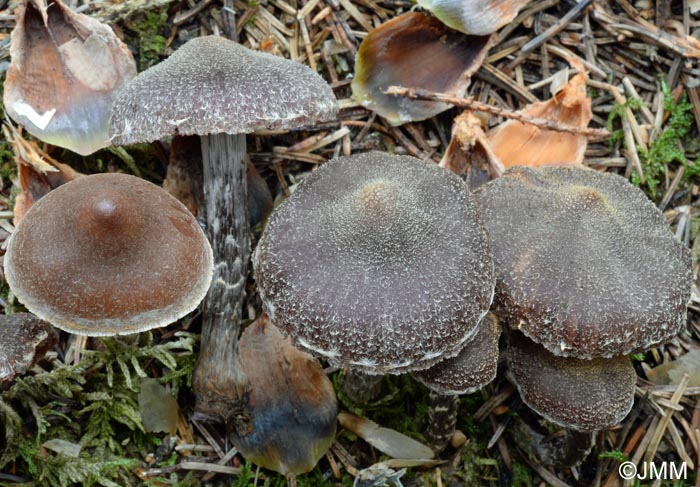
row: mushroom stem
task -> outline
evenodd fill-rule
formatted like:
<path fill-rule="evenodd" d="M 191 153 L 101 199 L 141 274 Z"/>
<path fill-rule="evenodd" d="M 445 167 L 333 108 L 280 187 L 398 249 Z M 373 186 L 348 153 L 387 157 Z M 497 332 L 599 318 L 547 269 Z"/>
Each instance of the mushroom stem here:
<path fill-rule="evenodd" d="M 214 273 L 212 283 L 204 302 L 203 311 L 202 340 L 199 359 L 194 372 L 194 391 L 197 399 L 196 411 L 203 416 L 218 420 L 225 420 L 233 396 L 235 352 L 240 326 L 242 307 L 245 294 L 245 282 L 250 252 L 246 168 L 244 160 L 246 152 L 245 134 L 214 134 L 201 137 L 205 202 L 206 231 L 213 249 L 214 257 Z"/>
<path fill-rule="evenodd" d="M 448 395 L 431 391 L 429 396 L 430 402 L 428 416 L 428 425 L 425 434 L 426 439 L 433 450 L 437 453 L 441 452 L 445 448 L 455 432 L 457 416 L 457 408 L 459 397 L 456 395 Z"/>
<path fill-rule="evenodd" d="M 372 375 L 359 371 L 348 369 L 343 380 L 341 388 L 346 397 L 356 404 L 366 404 L 375 401 L 381 393 L 383 375 Z"/>

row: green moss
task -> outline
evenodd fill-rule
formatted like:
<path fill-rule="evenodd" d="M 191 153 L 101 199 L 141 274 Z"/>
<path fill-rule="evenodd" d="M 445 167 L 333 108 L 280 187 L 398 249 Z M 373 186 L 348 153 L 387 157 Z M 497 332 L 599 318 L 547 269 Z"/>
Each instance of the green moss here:
<path fill-rule="evenodd" d="M 675 163 L 685 167 L 685 180 L 696 179 L 700 176 L 700 166 L 696 163 L 691 163 L 685 156 L 682 146 L 682 142 L 688 135 L 693 122 L 692 109 L 692 104 L 688 102 L 686 94 L 682 95 L 678 102 L 674 101 L 673 94 L 663 81 L 661 85 L 664 96 L 664 109 L 669 112 L 670 116 L 663 131 L 649 147 L 648 150 L 639 149 L 639 154 L 645 179 L 643 184 L 640 177 L 636 172 L 632 177 L 632 182 L 646 190 L 652 199 L 657 199 L 661 196 L 658 190 L 665 173 L 665 166 Z"/>
<path fill-rule="evenodd" d="M 530 468 L 523 464 L 517 461 L 513 461 L 512 468 L 512 487 L 529 487 L 534 485 L 534 480 Z"/>
<path fill-rule="evenodd" d="M 598 460 L 603 459 L 611 458 L 620 463 L 628 461 L 629 459 L 628 455 L 627 455 L 622 452 L 618 450 L 614 450 L 610 451 L 601 452 L 598 456 Z"/>
<path fill-rule="evenodd" d="M 167 34 L 167 22 L 168 20 L 167 9 L 163 8 L 156 10 L 142 13 L 134 16 L 130 19 L 126 21 L 126 26 L 134 33 L 133 40 L 138 47 L 139 57 L 138 64 L 139 72 L 147 69 L 160 61 L 165 49 L 167 39 L 163 34 Z"/>
<path fill-rule="evenodd" d="M 176 389 L 188 380 L 196 337 L 186 333 L 177 334 L 175 340 L 156 344 L 151 333 L 143 333 L 136 339 L 104 339 L 98 350 L 86 350 L 79 365 L 67 365 L 55 362 L 52 370 L 18 379 L 9 389 L 0 393 L 0 445 L 0 470 L 11 466 L 23 476 L 28 477 L 34 486 L 101 485 L 111 487 L 134 484 L 133 468 L 146 465 L 141 461 L 159 440 L 143 430 L 137 399 L 138 384 L 147 371 L 154 371 L 158 375 L 169 374 Z M 41 446 L 48 439 L 60 439 L 79 445 L 81 450 L 77 459 L 49 451 Z"/>
<path fill-rule="evenodd" d="M 634 112 L 640 109 L 643 103 L 640 99 L 634 98 L 628 98 L 624 104 L 615 104 L 608 116 L 606 123 L 606 127 L 612 134 L 609 140 L 609 144 L 611 148 L 616 144 L 624 142 L 624 136 L 622 128 L 615 128 L 618 126 L 617 121 L 626 118 L 626 109 L 630 109 Z"/>

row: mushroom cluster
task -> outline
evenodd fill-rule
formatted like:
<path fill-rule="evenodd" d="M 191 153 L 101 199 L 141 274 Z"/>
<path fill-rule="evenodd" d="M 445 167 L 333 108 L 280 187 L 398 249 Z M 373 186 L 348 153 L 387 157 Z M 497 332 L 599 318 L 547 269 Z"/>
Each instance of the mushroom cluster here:
<path fill-rule="evenodd" d="M 510 328 L 508 359 L 512 376 L 526 404 L 547 418 L 565 427 L 588 431 L 603 429 L 619 423 L 632 407 L 636 375 L 626 354 L 645 350 L 676 335 L 685 324 L 692 279 L 690 252 L 671 233 L 661 213 L 643 193 L 620 176 L 577 167 L 514 167 L 501 177 L 479 188 L 475 193 L 493 242 L 496 277 L 494 310 Z"/>
<path fill-rule="evenodd" d="M 296 344 L 338 366 L 358 369 L 370 374 L 399 373 L 425 369 L 459 352 L 474 336 L 491 303 L 494 284 L 490 242 L 470 195 L 460 178 L 432 164 L 413 158 L 373 152 L 336 159 L 313 172 L 271 216 L 254 256 L 255 275 L 262 300 L 272 322 L 293 337 Z"/>
<path fill-rule="evenodd" d="M 409 157 L 373 152 L 335 159 L 311 174 L 282 205 L 273 212 L 254 255 L 255 275 L 261 297 L 272 322 L 292 337 L 297 345 L 334 365 L 374 375 L 420 371 L 419 379 L 438 393 L 434 407 L 448 413 L 443 423 L 454 424 L 454 399 L 443 397 L 478 389 L 495 377 L 500 330 L 497 323 L 484 319 L 493 298 L 494 278 L 491 244 L 465 182 L 455 175 L 431 163 Z M 438 450 L 451 435 L 449 426 L 446 433 L 432 439 Z"/>

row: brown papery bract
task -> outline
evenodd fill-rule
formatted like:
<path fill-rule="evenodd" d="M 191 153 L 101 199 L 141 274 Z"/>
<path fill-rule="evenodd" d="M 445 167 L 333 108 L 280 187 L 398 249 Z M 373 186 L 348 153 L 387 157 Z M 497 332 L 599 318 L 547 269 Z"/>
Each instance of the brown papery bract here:
<path fill-rule="evenodd" d="M 538 128 L 534 125 L 509 120 L 497 126 L 487 134 L 492 150 L 505 168 L 519 165 L 528 166 L 555 165 L 578 165 L 582 163 L 587 145 L 586 135 L 577 135 Z M 579 128 L 586 128 L 592 117 L 591 100 L 586 94 L 586 75 L 582 72 L 572 78 L 568 84 L 547 101 L 534 103 L 525 107 L 520 113 L 531 118 L 541 118 Z"/>
<path fill-rule="evenodd" d="M 108 117 L 115 93 L 129 80 L 136 75 L 136 67 L 130 51 L 115 35 L 111 28 L 88 16 L 74 13 L 58 0 L 52 1 L 50 9 L 43 0 L 25 0 L 19 8 L 16 26 L 12 33 L 11 60 L 4 86 L 3 101 L 8 113 L 15 121 L 24 125 L 31 134 L 44 141 L 86 155 L 109 145 Z"/>
<path fill-rule="evenodd" d="M 246 458 L 259 465 L 290 476 L 310 471 L 329 448 L 335 437 L 337 409 L 337 403 L 333 386 L 325 374 L 318 360 L 294 347 L 289 338 L 285 338 L 266 316 L 263 315 L 245 330 L 238 345 L 236 364 L 235 391 L 230 391 L 233 405 L 229 411 L 228 424 L 234 445 Z"/>
<path fill-rule="evenodd" d="M 352 84 L 353 97 L 364 106 L 384 117 L 393 125 L 400 125 L 407 122 L 424 120 L 448 109 L 449 105 L 442 103 L 419 101 L 388 95 L 383 92 L 391 85 L 422 88 L 462 97 L 469 85 L 471 75 L 480 67 L 491 44 L 491 36 L 468 36 L 448 28 L 435 18 L 421 12 L 411 12 L 399 16 L 383 24 L 369 33 L 360 46 L 355 65 L 355 77 Z"/>
<path fill-rule="evenodd" d="M 18 176 L 21 193 L 16 197 L 13 222 L 16 227 L 32 205 L 51 190 L 56 188 L 83 175 L 65 164 L 58 162 L 41 149 L 34 141 L 26 141 L 19 132 L 14 130 L 5 130 L 5 135 L 14 145 L 15 162 L 18 168 Z"/>

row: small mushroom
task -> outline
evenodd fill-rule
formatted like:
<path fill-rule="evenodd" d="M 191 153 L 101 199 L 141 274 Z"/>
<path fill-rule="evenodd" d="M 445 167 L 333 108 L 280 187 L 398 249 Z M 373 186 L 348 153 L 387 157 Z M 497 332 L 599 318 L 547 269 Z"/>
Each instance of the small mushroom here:
<path fill-rule="evenodd" d="M 418 5 L 429 11 L 445 24 L 451 28 L 469 35 L 487 35 L 496 31 L 513 20 L 521 9 L 527 4 L 530 0 L 417 0 Z"/>
<path fill-rule="evenodd" d="M 337 159 L 322 166 L 301 183 L 292 196 L 273 212 L 254 255 L 255 276 L 260 294 L 271 321 L 291 336 L 298 346 L 326 359 L 333 365 L 352 368 L 371 374 L 400 373 L 428 368 L 446 357 L 454 356 L 476 333 L 478 325 L 490 306 L 493 288 L 493 270 L 490 254 L 490 241 L 464 182 L 459 177 L 430 163 L 410 157 L 371 152 Z"/>
<path fill-rule="evenodd" d="M 676 335 L 685 324 L 692 279 L 690 251 L 672 235 L 662 214 L 643 192 L 619 176 L 576 167 L 517 167 L 509 170 L 500 178 L 481 187 L 474 194 L 481 208 L 485 223 L 493 239 L 496 276 L 495 312 L 508 324 L 557 355 L 581 358 L 610 357 L 644 350 Z"/>
<path fill-rule="evenodd" d="M 401 15 L 372 30 L 359 47 L 355 65 L 355 75 L 351 85 L 354 99 L 369 109 L 375 111 L 393 125 L 399 125 L 412 121 L 424 120 L 448 109 L 451 105 L 435 102 L 411 100 L 407 98 L 388 95 L 383 92 L 391 85 L 419 88 L 461 96 L 465 93 L 470 83 L 471 76 L 481 66 L 492 40 L 490 36 L 467 36 L 446 27 L 438 20 L 422 12 L 410 12 Z"/>
<path fill-rule="evenodd" d="M 23 374 L 37 362 L 43 358 L 47 351 L 54 347 L 58 340 L 58 336 L 55 330 L 46 322 L 29 313 L 18 313 L 10 315 L 0 315 L 0 370 L 0 390 L 9 386 L 15 377 Z"/>
<path fill-rule="evenodd" d="M 233 408 L 229 411 L 228 424 L 233 443 L 243 456 L 256 464 L 291 477 L 312 470 L 334 441 L 336 428 L 337 403 L 333 386 L 317 360 L 310 355 L 295 348 L 289 338 L 285 339 L 278 329 L 263 315 L 244 331 L 239 342 L 235 362 L 235 390 Z"/>
<path fill-rule="evenodd" d="M 636 374 L 628 356 L 619 356 L 611 358 L 595 358 L 590 360 L 555 356 L 517 331 L 513 331 L 509 334 L 507 358 L 510 372 L 524 402 L 532 409 L 548 420 L 565 427 L 581 431 L 594 431 L 608 428 L 621 422 L 633 407 L 636 379 Z"/>
<path fill-rule="evenodd" d="M 496 317 L 492 314 L 488 314 L 479 325 L 477 333 L 462 349 L 459 354 L 451 358 L 447 358 L 428 369 L 412 372 L 411 375 L 432 390 L 445 395 L 455 395 L 470 394 L 480 389 L 493 380 L 496 376 L 499 353 L 498 341 L 501 334 L 501 327 Z"/>
<path fill-rule="evenodd" d="M 425 435 L 430 445 L 437 451 L 443 450 L 454 434 L 457 420 L 457 405 L 458 395 L 473 393 L 490 383 L 496 376 L 499 354 L 498 340 L 501 334 L 501 328 L 495 316 L 490 313 L 480 323 L 476 335 L 464 347 L 457 356 L 445 359 L 428 369 L 412 372 L 411 375 L 430 389 L 429 416 L 428 426 Z"/>
<path fill-rule="evenodd" d="M 212 417 L 227 409 L 232 377 L 232 355 L 238 338 L 250 249 L 245 156 L 246 152 L 245 134 L 264 129 L 285 130 L 336 118 L 337 102 L 330 88 L 320 76 L 304 65 L 264 53 L 252 51 L 236 43 L 220 37 L 208 36 L 190 40 L 165 61 L 143 72 L 122 90 L 114 103 L 110 122 L 114 144 L 146 142 L 172 135 L 201 135 L 206 230 L 214 251 L 214 279 L 204 304 L 201 354 L 193 377 L 198 412 Z"/>
<path fill-rule="evenodd" d="M 196 308 L 208 289 L 212 273 L 212 255 L 210 246 L 197 222 L 182 204 L 159 187 L 133 176 L 118 174 L 97 174 L 76 179 L 53 190 L 36 202 L 21 221 L 10 239 L 4 261 L 6 279 L 16 297 L 34 314 L 68 332 L 92 336 L 135 333 L 173 322 Z"/>
<path fill-rule="evenodd" d="M 11 60 L 4 86 L 3 103 L 10 117 L 24 126 L 34 136 L 48 143 L 67 148 L 85 156 L 109 145 L 109 111 L 116 93 L 124 84 L 136 75 L 136 67 L 130 51 L 117 37 L 110 27 L 86 15 L 74 13 L 59 0 L 52 0 L 49 5 L 43 0 L 24 0 L 19 8 L 16 26 L 12 33 Z"/>

